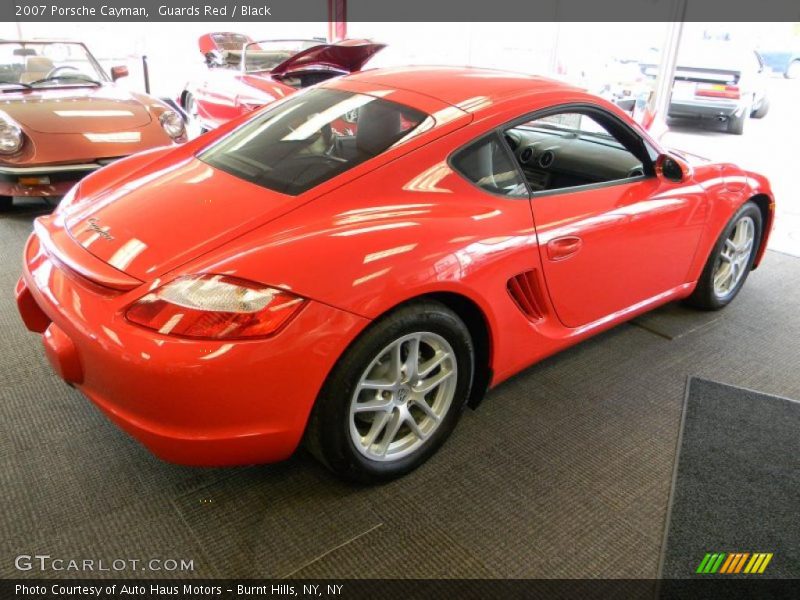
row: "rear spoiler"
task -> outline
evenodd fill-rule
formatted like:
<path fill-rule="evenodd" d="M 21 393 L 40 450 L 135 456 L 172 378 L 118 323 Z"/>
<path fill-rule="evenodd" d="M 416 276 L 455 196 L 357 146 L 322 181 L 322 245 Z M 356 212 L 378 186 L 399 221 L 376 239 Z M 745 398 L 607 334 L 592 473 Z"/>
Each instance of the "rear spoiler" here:
<path fill-rule="evenodd" d="M 375 43 L 366 39 L 352 39 L 331 44 L 325 43 L 303 50 L 273 68 L 271 72 L 274 75 L 281 75 L 291 71 L 295 71 L 308 68 L 323 68 L 339 70 L 350 73 L 360 70 L 369 59 L 385 47 L 385 44 Z"/>

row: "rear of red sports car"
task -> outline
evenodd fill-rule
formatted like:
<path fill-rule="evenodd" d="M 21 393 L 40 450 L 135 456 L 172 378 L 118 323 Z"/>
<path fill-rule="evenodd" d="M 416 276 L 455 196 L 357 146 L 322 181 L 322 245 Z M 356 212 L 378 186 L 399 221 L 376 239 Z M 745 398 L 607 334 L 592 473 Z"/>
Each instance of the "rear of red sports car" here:
<path fill-rule="evenodd" d="M 311 451 L 342 477 L 362 481 L 384 480 L 410 472 L 434 453 L 456 425 L 462 408 L 492 385 L 551 354 L 668 301 L 687 298 L 703 308 L 721 308 L 732 301 L 764 251 L 774 206 L 767 179 L 727 164 L 691 164 L 688 157 L 666 152 L 613 106 L 573 88 L 544 79 L 477 70 L 411 69 L 376 71 L 333 81 L 297 94 L 176 149 L 160 149 L 119 161 L 82 181 L 51 216 L 39 218 L 26 247 L 16 300 L 28 328 L 42 334 L 47 355 L 57 372 L 161 458 L 184 464 L 217 465 L 269 462 L 289 457 L 304 436 Z M 579 177 L 552 177 L 526 165 L 525 152 L 545 142 L 551 155 L 541 169 L 571 158 L 570 168 L 592 167 Z M 576 119 L 546 120 L 554 110 L 585 111 L 617 134 L 572 130 Z"/>
<path fill-rule="evenodd" d="M 128 158 L 86 179 L 67 196 L 54 214 L 38 218 L 24 251 L 24 270 L 16 291 L 19 310 L 28 328 L 42 334 L 47 357 L 58 374 L 85 394 L 115 422 L 160 457 L 181 464 L 214 465 L 273 462 L 288 457 L 297 447 L 321 385 L 346 347 L 370 320 L 292 291 L 291 282 L 243 279 L 235 274 L 193 265 L 214 254 L 229 259 L 224 246 L 293 210 L 338 184 L 335 177 L 380 154 L 425 121 L 425 135 L 439 136 L 439 127 L 421 110 L 361 94 L 328 92 L 310 112 L 332 111 L 332 121 L 357 108 L 384 118 L 395 117 L 402 130 L 389 134 L 378 119 L 371 132 L 365 124 L 349 162 L 334 161 L 319 172 L 310 172 L 303 156 L 268 184 L 250 179 L 247 162 L 233 163 L 223 130 L 219 142 L 197 141 L 175 151 L 162 149 Z M 300 140 L 299 121 L 289 121 L 287 132 Z M 421 98 L 421 108 L 429 108 L 433 100 Z"/>

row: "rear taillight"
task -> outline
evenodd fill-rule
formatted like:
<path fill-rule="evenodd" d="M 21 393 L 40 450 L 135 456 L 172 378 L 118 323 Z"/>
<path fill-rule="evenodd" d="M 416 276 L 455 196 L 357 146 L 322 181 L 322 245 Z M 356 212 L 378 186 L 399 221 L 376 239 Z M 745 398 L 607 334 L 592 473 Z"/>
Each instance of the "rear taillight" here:
<path fill-rule="evenodd" d="M 304 299 L 285 291 L 229 276 L 208 274 L 178 278 L 160 287 L 138 300 L 127 309 L 126 318 L 131 322 L 164 335 L 213 339 L 236 339 L 268 336 L 280 329 L 305 303 Z"/>
<path fill-rule="evenodd" d="M 715 84 L 710 84 L 708 85 L 697 85 L 695 92 L 695 96 L 702 97 L 706 97 L 730 99 L 740 99 L 740 90 L 737 85 Z"/>

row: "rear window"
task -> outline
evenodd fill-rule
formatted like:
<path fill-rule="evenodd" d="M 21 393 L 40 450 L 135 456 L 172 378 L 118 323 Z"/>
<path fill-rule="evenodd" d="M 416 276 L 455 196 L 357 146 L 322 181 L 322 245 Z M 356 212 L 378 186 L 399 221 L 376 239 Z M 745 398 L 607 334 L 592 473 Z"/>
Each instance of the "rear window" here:
<path fill-rule="evenodd" d="M 199 159 L 214 167 L 261 186 L 281 193 L 293 195 L 300 194 L 332 178 L 379 154 L 408 137 L 426 120 L 427 115 L 409 107 L 374 96 L 326 89 L 315 89 L 297 95 L 271 109 L 267 110 L 208 149 L 198 155 Z"/>

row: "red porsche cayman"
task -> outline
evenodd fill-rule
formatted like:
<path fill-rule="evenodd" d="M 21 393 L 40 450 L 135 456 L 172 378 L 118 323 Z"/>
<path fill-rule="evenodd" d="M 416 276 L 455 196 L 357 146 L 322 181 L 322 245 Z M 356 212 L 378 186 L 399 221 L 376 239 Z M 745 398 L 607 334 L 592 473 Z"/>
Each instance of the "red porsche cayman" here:
<path fill-rule="evenodd" d="M 80 182 L 52 215 L 38 218 L 24 252 L 24 272 L 17 289 L 18 307 L 29 329 L 42 334 L 47 356 L 58 373 L 97 404 L 112 420 L 165 460 L 192 465 L 227 465 L 276 461 L 290 456 L 301 441 L 339 476 L 368 482 L 399 476 L 420 465 L 447 439 L 465 406 L 477 404 L 487 389 L 544 357 L 664 303 L 680 298 L 707 310 L 728 305 L 763 256 L 775 209 L 767 179 L 731 164 L 710 163 L 664 149 L 612 104 L 571 87 L 543 78 L 472 69 L 408 68 L 369 71 L 330 81 L 288 97 L 183 146 L 157 149 L 115 162 Z M 343 133 L 331 125 L 348 114 L 354 129 Z"/>

